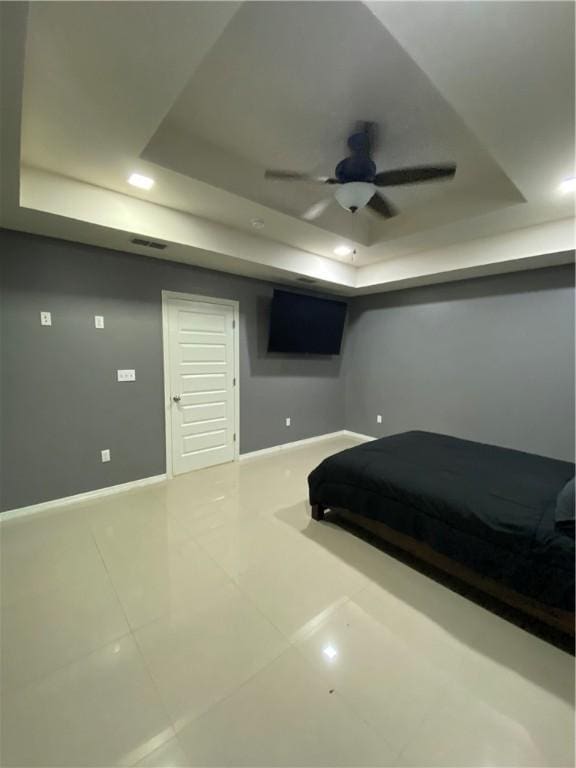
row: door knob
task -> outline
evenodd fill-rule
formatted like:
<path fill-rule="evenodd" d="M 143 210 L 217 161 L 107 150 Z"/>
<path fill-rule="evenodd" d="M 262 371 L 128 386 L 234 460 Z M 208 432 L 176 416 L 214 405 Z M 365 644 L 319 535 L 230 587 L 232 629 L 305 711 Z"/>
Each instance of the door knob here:
<path fill-rule="evenodd" d="M 181 396 L 179 395 L 174 395 L 173 398 L 172 398 L 175 403 L 177 403 L 181 401 Z"/>

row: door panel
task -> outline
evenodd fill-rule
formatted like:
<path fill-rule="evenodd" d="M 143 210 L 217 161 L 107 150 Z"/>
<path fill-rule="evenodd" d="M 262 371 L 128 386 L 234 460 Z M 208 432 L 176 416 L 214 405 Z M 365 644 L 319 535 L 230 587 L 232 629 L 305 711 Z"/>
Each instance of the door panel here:
<path fill-rule="evenodd" d="M 171 396 L 179 398 L 178 403 L 171 399 L 172 453 L 172 472 L 176 474 L 233 460 L 235 455 L 235 378 L 234 310 L 230 305 L 173 299 L 168 302 L 170 373 Z"/>
<path fill-rule="evenodd" d="M 194 334 L 205 333 L 221 334 L 225 333 L 225 317 L 220 314 L 218 310 L 219 307 L 225 307 L 225 305 L 201 305 L 198 302 L 198 310 L 192 309 L 180 308 L 178 311 L 178 325 L 180 330 L 185 334 L 190 333 Z M 213 312 L 212 307 L 216 308 Z M 199 309 L 201 306 L 205 309 Z"/>
<path fill-rule="evenodd" d="M 190 423 L 206 421 L 214 419 L 226 418 L 226 402 L 212 402 L 204 404 L 181 405 L 183 423 Z"/>
<path fill-rule="evenodd" d="M 209 362 L 218 362 L 225 366 L 226 362 L 226 346 L 222 344 L 190 343 L 181 343 L 181 358 L 182 362 L 201 364 Z"/>
<path fill-rule="evenodd" d="M 192 396 L 197 393 L 210 392 L 217 394 L 225 393 L 227 381 L 227 371 L 213 373 L 189 373 L 181 374 L 181 394 L 189 394 Z"/>
<path fill-rule="evenodd" d="M 217 430 L 213 431 L 203 431 L 198 434 L 186 435 L 183 440 L 183 447 L 185 455 L 195 454 L 199 451 L 203 452 L 207 449 L 219 449 L 225 447 L 226 434 L 224 430 Z"/>

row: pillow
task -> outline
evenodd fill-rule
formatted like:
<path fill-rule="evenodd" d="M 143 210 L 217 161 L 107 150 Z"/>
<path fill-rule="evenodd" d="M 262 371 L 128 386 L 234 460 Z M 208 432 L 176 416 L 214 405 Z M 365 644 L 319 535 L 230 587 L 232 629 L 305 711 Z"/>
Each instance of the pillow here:
<path fill-rule="evenodd" d="M 560 492 L 557 497 L 555 513 L 555 523 L 557 528 L 574 537 L 575 525 L 575 508 L 576 504 L 575 491 L 575 478 L 572 478 L 563 488 Z"/>

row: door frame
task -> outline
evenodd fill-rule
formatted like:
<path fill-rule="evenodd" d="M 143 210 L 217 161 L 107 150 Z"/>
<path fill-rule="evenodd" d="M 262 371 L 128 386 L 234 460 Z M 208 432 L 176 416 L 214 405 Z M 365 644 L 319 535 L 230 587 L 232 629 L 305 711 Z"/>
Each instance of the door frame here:
<path fill-rule="evenodd" d="M 170 380 L 171 376 L 170 361 L 169 324 L 168 307 L 171 300 L 199 302 L 224 305 L 233 308 L 234 330 L 233 346 L 234 354 L 233 364 L 234 368 L 233 375 L 236 381 L 234 396 L 234 408 L 235 412 L 234 427 L 236 438 L 234 445 L 234 461 L 239 461 L 240 430 L 239 407 L 240 378 L 239 371 L 239 301 L 206 296 L 202 295 L 162 290 L 162 334 L 163 356 L 165 431 L 166 455 L 166 475 L 168 479 L 173 478 L 172 463 L 172 428 Z"/>

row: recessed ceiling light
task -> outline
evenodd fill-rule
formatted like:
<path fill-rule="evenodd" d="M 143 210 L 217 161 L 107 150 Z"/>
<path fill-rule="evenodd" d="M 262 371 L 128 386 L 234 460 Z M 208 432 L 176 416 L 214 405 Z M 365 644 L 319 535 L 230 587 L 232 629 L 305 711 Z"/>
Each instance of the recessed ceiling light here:
<path fill-rule="evenodd" d="M 562 193 L 573 192 L 571 191 L 576 191 L 576 177 L 571 177 L 566 179 L 560 184 L 559 189 Z"/>
<path fill-rule="evenodd" d="M 264 229 L 265 223 L 262 219 L 256 218 L 255 218 L 250 221 L 251 226 L 255 229 L 258 230 Z"/>
<path fill-rule="evenodd" d="M 332 660 L 338 655 L 338 651 L 331 645 L 329 645 L 325 647 L 324 646 L 323 651 L 324 655 L 330 660 Z"/>
<path fill-rule="evenodd" d="M 343 257 L 351 255 L 353 252 L 353 248 L 347 245 L 339 245 L 334 250 L 334 254 L 338 256 L 342 256 Z"/>
<path fill-rule="evenodd" d="M 154 181 L 152 178 L 136 173 L 132 173 L 128 179 L 128 183 L 136 187 L 146 190 L 150 190 L 154 185 Z"/>

